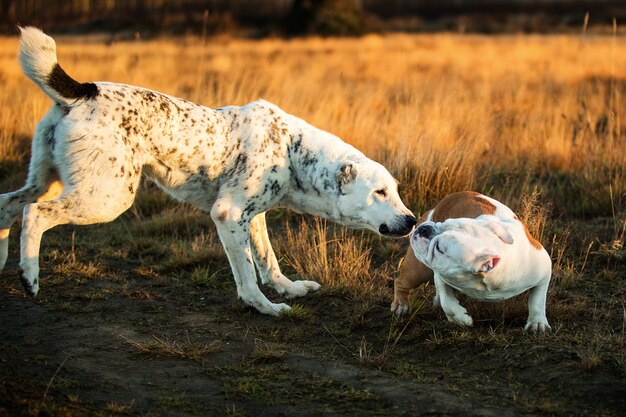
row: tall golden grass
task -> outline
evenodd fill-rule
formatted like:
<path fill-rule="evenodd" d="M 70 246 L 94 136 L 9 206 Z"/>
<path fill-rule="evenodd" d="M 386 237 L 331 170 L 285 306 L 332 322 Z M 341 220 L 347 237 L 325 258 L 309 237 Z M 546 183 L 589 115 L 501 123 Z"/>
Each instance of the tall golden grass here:
<path fill-rule="evenodd" d="M 182 97 L 211 107 L 245 103 L 262 97 L 317 126 L 334 133 L 388 167 L 400 181 L 403 198 L 418 215 L 446 193 L 472 188 L 493 195 L 530 220 L 530 229 L 547 244 L 554 240 L 545 230 L 546 203 L 555 216 L 580 219 L 603 215 L 614 218 L 616 234 L 623 217 L 626 191 L 624 172 L 626 158 L 625 109 L 626 79 L 626 38 L 619 36 L 516 36 L 408 35 L 399 34 L 346 39 L 251 40 L 180 38 L 106 44 L 97 38 L 57 38 L 60 63 L 76 80 L 103 80 L 138 85 Z M 1 193 L 16 188 L 23 181 L 32 130 L 52 102 L 22 74 L 17 61 L 17 38 L 0 38 L 0 174 Z M 303 253 L 299 260 L 290 253 L 288 262 L 297 272 L 325 276 L 354 261 L 361 268 L 348 276 L 366 274 L 371 258 L 369 238 L 351 237 L 332 261 L 325 248 L 332 240 L 319 224 L 315 226 L 319 237 L 313 252 Z M 291 231 L 286 240 L 294 244 L 310 238 L 311 228 Z M 323 259 L 315 264 L 306 257 L 314 255 Z M 306 270 L 313 263 L 318 270 Z"/>
<path fill-rule="evenodd" d="M 78 80 L 105 80 L 145 86 L 210 106 L 242 104 L 262 97 L 320 127 L 331 131 L 389 167 L 401 180 L 406 198 L 415 206 L 427 204 L 451 190 L 467 188 L 492 188 L 497 197 L 522 200 L 518 192 L 533 176 L 559 172 L 593 185 L 589 198 L 613 204 L 623 192 L 624 140 L 623 92 L 626 87 L 626 39 L 620 37 L 526 36 L 391 35 L 383 37 L 372 35 L 356 39 L 320 39 L 247 41 L 218 38 L 204 41 L 194 38 L 114 43 L 109 46 L 90 38 L 59 38 L 60 63 Z M 51 102 L 22 74 L 16 58 L 17 38 L 1 38 L 0 43 L 0 158 L 23 164 L 34 126 Z M 505 190 L 497 186 L 503 172 L 528 173 L 529 178 L 514 178 L 522 184 L 508 184 Z"/>

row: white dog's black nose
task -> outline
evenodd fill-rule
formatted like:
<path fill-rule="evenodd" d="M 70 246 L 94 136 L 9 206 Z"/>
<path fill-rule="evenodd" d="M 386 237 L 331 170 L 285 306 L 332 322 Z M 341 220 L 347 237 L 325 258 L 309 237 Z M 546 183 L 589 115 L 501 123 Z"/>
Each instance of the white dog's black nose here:
<path fill-rule="evenodd" d="M 397 216 L 395 221 L 393 227 L 390 227 L 386 224 L 381 224 L 379 227 L 379 233 L 383 235 L 394 236 L 401 237 L 399 236 L 404 236 L 411 232 L 411 231 L 417 222 L 417 219 L 413 216 L 407 215 L 405 216 Z"/>
<path fill-rule="evenodd" d="M 405 218 L 405 222 L 407 226 L 409 229 L 410 231 L 417 223 L 417 219 L 413 216 L 406 216 Z"/>
<path fill-rule="evenodd" d="M 435 233 L 435 229 L 432 225 L 426 224 L 422 224 L 417 228 L 417 232 L 418 236 L 428 239 L 431 239 Z"/>

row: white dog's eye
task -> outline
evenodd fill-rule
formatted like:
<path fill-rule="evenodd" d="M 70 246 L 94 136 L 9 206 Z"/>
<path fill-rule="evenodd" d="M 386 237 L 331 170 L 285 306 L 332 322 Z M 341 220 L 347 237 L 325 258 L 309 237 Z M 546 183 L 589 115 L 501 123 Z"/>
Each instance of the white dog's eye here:
<path fill-rule="evenodd" d="M 444 251 L 442 251 L 439 245 L 439 243 L 437 240 L 435 248 L 439 253 L 444 254 Z"/>
<path fill-rule="evenodd" d="M 375 193 L 382 197 L 386 197 L 387 196 L 387 192 L 386 189 L 382 188 L 384 189 L 379 189 L 375 191 Z"/>

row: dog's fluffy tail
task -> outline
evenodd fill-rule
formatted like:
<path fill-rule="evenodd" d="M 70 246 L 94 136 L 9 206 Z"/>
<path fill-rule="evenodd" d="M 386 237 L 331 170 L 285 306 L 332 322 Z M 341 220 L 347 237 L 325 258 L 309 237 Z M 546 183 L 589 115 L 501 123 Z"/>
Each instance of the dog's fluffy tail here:
<path fill-rule="evenodd" d="M 98 93 L 98 87 L 93 83 L 81 83 L 69 77 L 58 63 L 55 41 L 40 30 L 33 27 L 20 27 L 20 50 L 19 59 L 25 75 L 35 82 L 47 95 L 60 105 L 68 107 L 74 105 L 78 100 L 94 98 Z"/>

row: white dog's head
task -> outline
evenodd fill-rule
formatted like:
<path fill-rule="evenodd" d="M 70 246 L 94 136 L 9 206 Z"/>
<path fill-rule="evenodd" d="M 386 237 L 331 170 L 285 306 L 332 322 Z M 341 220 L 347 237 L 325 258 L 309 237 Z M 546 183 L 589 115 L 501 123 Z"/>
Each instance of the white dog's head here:
<path fill-rule="evenodd" d="M 410 243 L 416 258 L 439 274 L 450 277 L 460 277 L 472 274 L 487 273 L 496 267 L 506 252 L 506 245 L 513 245 L 513 237 L 495 217 L 488 216 L 479 219 L 461 218 L 449 219 L 442 223 L 426 222 L 417 227 L 410 237 Z"/>
<path fill-rule="evenodd" d="M 355 161 L 345 162 L 339 168 L 337 175 L 339 194 L 337 205 L 340 216 L 337 220 L 341 224 L 351 227 L 368 229 L 385 236 L 403 236 L 408 234 L 418 222 L 412 213 L 403 203 L 398 194 L 398 183 L 388 171 L 381 165 L 366 158 Z"/>

